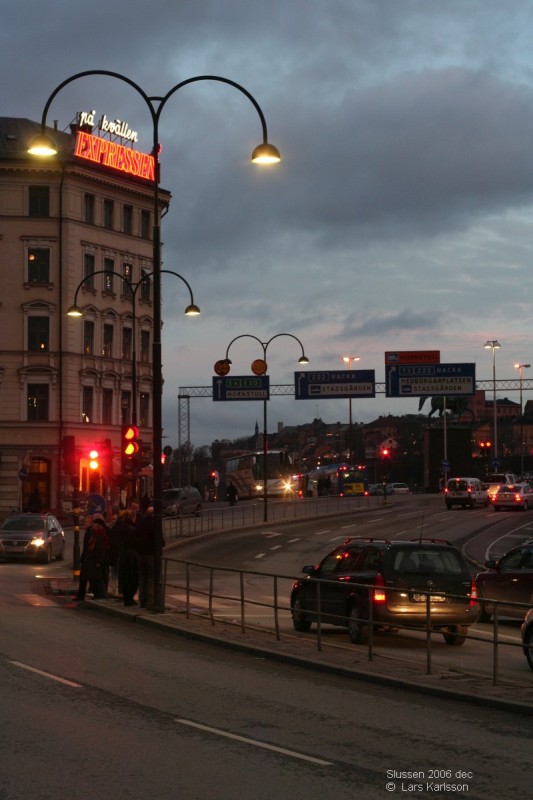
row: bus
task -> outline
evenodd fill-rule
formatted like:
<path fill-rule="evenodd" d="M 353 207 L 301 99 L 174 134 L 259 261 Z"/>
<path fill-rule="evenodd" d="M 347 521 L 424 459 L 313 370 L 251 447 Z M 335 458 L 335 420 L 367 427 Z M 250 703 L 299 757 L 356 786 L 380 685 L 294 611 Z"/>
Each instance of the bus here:
<path fill-rule="evenodd" d="M 228 457 L 225 462 L 225 470 L 226 486 L 231 482 L 236 486 L 239 498 L 246 499 L 257 497 L 263 497 L 264 489 L 264 451 L 253 451 Z M 295 487 L 292 478 L 292 462 L 287 450 L 268 450 L 266 455 L 267 471 L 267 496 L 284 497 L 292 495 Z"/>
<path fill-rule="evenodd" d="M 341 463 L 329 464 L 318 467 L 306 475 L 306 489 L 304 493 L 306 496 L 325 495 L 355 496 L 368 494 L 368 480 L 367 467 L 363 465 L 351 465 L 343 462 Z"/>

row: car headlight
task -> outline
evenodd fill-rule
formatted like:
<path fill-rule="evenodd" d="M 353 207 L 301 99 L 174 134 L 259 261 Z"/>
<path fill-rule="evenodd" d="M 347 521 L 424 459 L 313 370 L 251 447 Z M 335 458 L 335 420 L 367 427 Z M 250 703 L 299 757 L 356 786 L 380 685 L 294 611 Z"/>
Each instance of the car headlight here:
<path fill-rule="evenodd" d="M 41 536 L 36 536 L 32 541 L 32 545 L 36 547 L 40 547 L 44 546 L 45 542 L 44 538 Z"/>

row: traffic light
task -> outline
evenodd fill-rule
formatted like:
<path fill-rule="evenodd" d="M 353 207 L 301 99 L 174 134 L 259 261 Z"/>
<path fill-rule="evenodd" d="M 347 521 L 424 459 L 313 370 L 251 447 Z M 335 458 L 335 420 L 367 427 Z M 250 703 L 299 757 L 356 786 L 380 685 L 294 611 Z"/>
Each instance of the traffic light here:
<path fill-rule="evenodd" d="M 93 472 L 100 468 L 99 458 L 99 454 L 98 450 L 94 449 L 89 452 L 89 469 Z"/>
<path fill-rule="evenodd" d="M 137 426 L 133 425 L 122 426 L 121 447 L 121 462 L 123 471 L 133 471 L 137 469 L 139 465 L 141 446 L 139 439 L 139 430 Z"/>

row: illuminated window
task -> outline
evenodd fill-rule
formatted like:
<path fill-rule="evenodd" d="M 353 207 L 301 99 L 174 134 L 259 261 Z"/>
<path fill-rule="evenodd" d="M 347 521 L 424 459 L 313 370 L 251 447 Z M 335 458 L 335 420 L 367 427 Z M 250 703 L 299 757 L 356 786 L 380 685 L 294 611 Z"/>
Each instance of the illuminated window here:
<path fill-rule="evenodd" d="M 49 415 L 49 386 L 46 384 L 28 384 L 27 389 L 27 417 L 28 421 L 48 421 Z"/>
<path fill-rule="evenodd" d="M 141 269 L 141 280 L 142 280 L 140 288 L 141 295 L 141 299 L 145 302 L 151 302 L 151 279 L 149 270 Z"/>
<path fill-rule="evenodd" d="M 84 336 L 83 345 L 83 350 L 84 354 L 88 355 L 92 355 L 94 352 L 94 321 L 85 319 L 84 321 L 83 338 Z"/>
<path fill-rule="evenodd" d="M 28 248 L 28 269 L 27 274 L 29 283 L 48 283 L 50 279 L 50 250 L 47 248 Z"/>
<path fill-rule="evenodd" d="M 29 186 L 29 217 L 49 217 L 49 186 Z"/>
<path fill-rule="evenodd" d="M 114 260 L 110 258 L 104 258 L 104 270 L 106 274 L 104 274 L 104 292 L 112 293 L 114 289 Z"/>
<path fill-rule="evenodd" d="M 50 322 L 49 317 L 37 316 L 28 316 L 28 352 L 45 352 L 49 350 L 49 342 Z"/>
<path fill-rule="evenodd" d="M 124 297 L 129 298 L 133 297 L 133 291 L 132 287 L 133 281 L 133 268 L 132 264 L 128 263 L 123 263 L 123 277 L 126 279 L 122 282 L 123 284 L 123 293 Z"/>

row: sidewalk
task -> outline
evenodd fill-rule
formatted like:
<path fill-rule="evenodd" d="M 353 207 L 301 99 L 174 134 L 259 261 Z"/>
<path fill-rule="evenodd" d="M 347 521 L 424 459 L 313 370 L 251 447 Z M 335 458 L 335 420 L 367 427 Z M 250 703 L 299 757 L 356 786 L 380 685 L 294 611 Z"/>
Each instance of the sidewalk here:
<path fill-rule="evenodd" d="M 114 598 L 105 600 L 87 599 L 77 607 L 81 613 L 90 612 L 105 613 L 142 625 L 154 626 L 188 638 L 208 642 L 306 668 L 323 671 L 385 686 L 398 687 L 428 695 L 521 713 L 533 714 L 533 683 L 525 666 L 523 683 L 493 686 L 490 678 L 433 668 L 433 675 L 424 674 L 424 668 L 390 656 L 377 655 L 369 662 L 367 649 L 351 649 L 324 642 L 322 651 L 317 651 L 316 640 L 283 633 L 280 642 L 276 639 L 274 631 L 261 630 L 250 627 L 243 633 L 239 625 L 217 621 L 213 626 L 208 618 L 195 615 L 188 619 L 184 610 L 167 608 L 165 613 L 157 614 L 138 607 L 124 607 L 121 601 Z M 69 577 L 50 580 L 48 590 L 53 594 L 75 597 L 77 587 Z"/>

